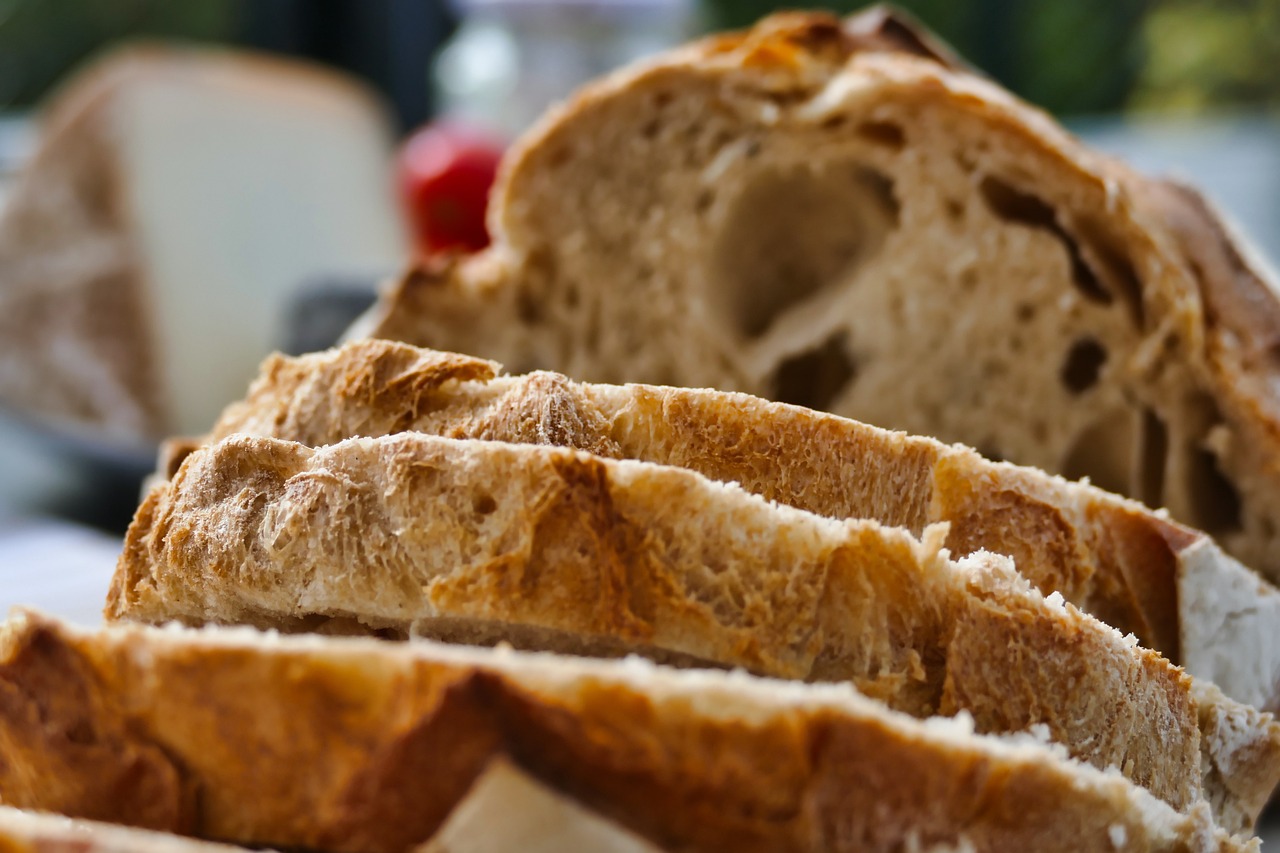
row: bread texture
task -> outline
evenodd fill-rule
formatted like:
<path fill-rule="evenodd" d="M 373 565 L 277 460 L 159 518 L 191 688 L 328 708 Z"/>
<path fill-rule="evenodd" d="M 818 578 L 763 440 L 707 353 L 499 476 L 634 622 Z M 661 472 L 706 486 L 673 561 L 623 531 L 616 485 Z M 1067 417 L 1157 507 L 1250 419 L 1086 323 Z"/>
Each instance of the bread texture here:
<path fill-rule="evenodd" d="M 982 732 L 1017 732 L 1037 724 L 1081 759 L 1103 768 L 1114 766 L 1179 809 L 1206 797 L 1219 804 L 1216 817 L 1232 831 L 1250 827 L 1280 776 L 1280 727 L 1269 715 L 1218 697 L 1239 725 L 1230 738 L 1202 738 L 1190 679 L 1163 658 L 1055 597 L 1046 601 L 1005 559 L 982 551 L 956 564 L 939 550 L 945 531 L 928 527 L 923 538 L 866 520 L 837 521 L 773 503 L 684 469 L 602 457 L 561 448 L 399 433 L 312 449 L 296 442 L 237 435 L 189 455 L 172 481 L 152 491 L 134 519 L 109 594 L 107 615 L 114 619 L 252 624 L 289 631 L 377 631 L 396 637 L 419 634 L 468 643 L 508 643 L 593 656 L 641 652 L 664 662 L 741 667 L 774 677 L 854 683 L 860 691 L 916 716 L 969 712 Z"/>
<path fill-rule="evenodd" d="M 965 719 L 917 721 L 863 698 L 846 685 L 800 685 L 704 670 L 672 671 L 635 659 L 609 662 L 414 642 L 264 635 L 248 629 L 156 629 L 125 625 L 85 633 L 29 613 L 13 617 L 0 634 L 0 797 L 11 803 L 242 843 L 374 853 L 405 851 L 433 836 L 484 769 L 497 757 L 656 845 L 676 850 L 899 850 L 947 843 L 968 850 L 1255 850 L 1257 842 L 1236 841 L 1214 827 L 1203 805 L 1182 815 L 1122 778 L 1072 761 L 1037 741 L 973 735 Z"/>
<path fill-rule="evenodd" d="M 1230 553 L 1273 579 L 1280 577 L 1280 415 L 1274 354 L 1280 309 L 1269 275 L 1191 189 L 1147 178 L 1083 146 L 1043 114 L 934 51 L 882 10 L 845 21 L 818 14 L 774 15 L 746 32 L 710 38 L 599 80 L 547 115 L 507 155 L 490 210 L 491 249 L 470 258 L 414 269 L 392 284 L 374 313 L 354 332 L 497 359 L 517 372 L 546 368 L 594 382 L 639 382 L 744 391 L 976 447 L 984 454 L 1094 483 L 1140 500 L 1216 537 Z"/>
<path fill-rule="evenodd" d="M 71 819 L 58 815 L 24 811 L 0 804 L 0 853 L 232 853 L 243 848 L 190 839 L 169 834 L 126 828 L 97 822 Z"/>
<path fill-rule="evenodd" d="M 159 474 L 169 478 L 190 449 L 243 432 L 321 446 L 348 438 L 416 431 L 445 436 L 573 447 L 606 457 L 633 459 L 688 468 L 772 500 L 832 518 L 868 518 L 921 535 L 929 524 L 948 523 L 947 547 L 960 557 L 981 549 L 1013 557 L 1018 570 L 1046 595 L 1058 591 L 1069 601 L 1217 685 L 1234 698 L 1269 710 L 1277 707 L 1280 664 L 1280 593 L 1219 549 L 1208 536 L 1172 522 L 1134 502 L 1029 469 L 986 460 L 966 448 L 884 430 L 842 418 L 733 393 L 635 385 L 615 386 L 578 383 L 546 371 L 508 378 L 494 362 L 369 339 L 320 354 L 268 358 L 245 400 L 229 407 L 207 437 L 170 444 Z"/>

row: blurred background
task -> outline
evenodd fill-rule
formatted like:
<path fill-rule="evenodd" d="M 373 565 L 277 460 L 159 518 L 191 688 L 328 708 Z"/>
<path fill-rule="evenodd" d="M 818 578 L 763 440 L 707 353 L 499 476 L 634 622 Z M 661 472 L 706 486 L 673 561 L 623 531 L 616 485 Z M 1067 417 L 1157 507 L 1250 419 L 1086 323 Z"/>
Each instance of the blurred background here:
<path fill-rule="evenodd" d="M 631 60 L 709 31 L 747 26 L 772 11 L 794 5 L 765 0 L 184 0 L 0 0 L 0 195 L 33 146 L 29 115 L 74 71 L 119 44 L 140 40 L 225 45 L 299 58 L 348 72 L 380 93 L 401 138 L 434 119 L 449 117 L 499 149 L 551 103 L 582 82 Z M 903 0 L 897 3 L 953 45 L 969 61 L 1019 95 L 1053 113 L 1090 142 L 1134 161 L 1141 169 L 1191 176 L 1234 215 L 1274 257 L 1280 251 L 1280 144 L 1275 131 L 1280 92 L 1280 0 Z M 865 5 L 855 1 L 811 5 L 845 14 Z"/>
<path fill-rule="evenodd" d="M 403 220 L 405 253 L 482 246 L 484 195 L 503 146 L 548 106 L 588 78 L 710 30 L 746 26 L 781 5 L 767 0 L 114 0 L 0 0 L 0 207 L 36 148 L 39 110 L 85 64 L 120 45 L 140 40 L 251 49 L 312 62 L 349 74 L 374 92 L 384 110 L 389 203 Z M 1143 170 L 1191 178 L 1232 215 L 1273 259 L 1280 253 L 1280 0 L 901 0 L 899 4 L 952 44 L 969 61 L 1024 98 L 1054 113 L 1089 142 L 1127 158 Z M 101 583 L 137 500 L 139 478 L 152 462 L 151 449 L 126 459 L 58 439 L 32 444 L 30 424 L 14 426 L 0 409 L 0 566 L 7 584 L 33 601 L 31 579 L 59 577 L 34 603 L 69 610 L 67 591 Z M 326 284 L 287 306 L 291 323 L 271 344 L 295 352 L 325 345 L 371 298 L 378 276 L 394 272 L 394 250 L 383 268 Z M 85 618 L 94 619 L 100 591 L 85 595 Z M 820 4 L 842 14 L 863 4 Z M 445 175 L 438 170 L 441 150 L 448 160 Z"/>
<path fill-rule="evenodd" d="M 653 48 L 667 35 L 746 26 L 773 10 L 797 5 L 761 0 L 620 0 L 552 2 L 459 0 L 203 0 L 0 0 L 0 108 L 13 111 L 32 107 L 73 67 L 102 49 L 127 38 L 167 38 L 245 46 L 304 57 L 352 71 L 386 93 L 404 130 L 430 118 L 439 103 L 430 81 L 430 65 L 463 23 L 527 36 L 540 27 L 532 8 L 561 24 L 576 23 L 584 40 L 576 49 L 608 56 L 597 42 L 610 16 L 629 17 L 628 27 L 649 29 Z M 982 69 L 1019 94 L 1061 116 L 1122 112 L 1159 112 L 1273 108 L 1280 104 L 1280 0 L 901 0 L 896 5 L 910 11 Z M 847 13 L 865 4 L 848 2 L 811 5 Z M 560 30 L 562 46 L 573 35 Z"/>

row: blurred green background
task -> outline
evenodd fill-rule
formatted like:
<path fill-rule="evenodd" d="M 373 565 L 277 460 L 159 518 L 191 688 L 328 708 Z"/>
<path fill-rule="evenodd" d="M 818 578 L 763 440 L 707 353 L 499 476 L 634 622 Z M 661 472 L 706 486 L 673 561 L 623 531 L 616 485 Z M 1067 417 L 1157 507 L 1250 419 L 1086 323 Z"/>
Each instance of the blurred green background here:
<path fill-rule="evenodd" d="M 900 0 L 896 5 L 913 13 L 972 62 L 1021 96 L 1059 115 L 1110 112 L 1129 109 L 1185 110 L 1280 106 L 1280 0 Z M 710 5 L 715 26 L 740 26 L 779 6 L 768 0 L 721 0 Z M 846 13 L 864 3 L 835 3 L 829 7 Z"/>
<path fill-rule="evenodd" d="M 1274 108 L 1280 104 L 1280 0 L 903 0 L 898 4 L 920 18 L 976 65 L 1019 94 L 1059 115 L 1097 114 L 1122 110 L 1218 110 L 1234 108 Z M 105 44 L 127 36 L 173 36 L 202 41 L 263 42 L 263 22 L 280 13 L 306 8 L 313 18 L 350 19 L 353 4 L 334 0 L 302 0 L 302 4 L 267 0 L 0 0 L 0 110 L 30 106 L 68 69 Z M 769 0 L 703 0 L 702 17 L 706 28 L 741 27 L 783 5 Z M 361 61 L 346 61 L 324 50 L 325 33 L 292 33 L 299 52 L 351 67 L 385 89 L 397 69 L 379 68 L 376 45 L 370 46 Z M 355 0 L 365 13 L 379 4 L 400 20 L 411 5 L 436 7 L 417 17 L 436 29 L 435 42 L 448 34 L 449 10 L 438 0 Z M 863 3 L 814 4 L 847 13 Z M 267 37 L 265 46 L 279 48 L 279 38 Z M 407 124 L 423 116 L 401 115 Z"/>

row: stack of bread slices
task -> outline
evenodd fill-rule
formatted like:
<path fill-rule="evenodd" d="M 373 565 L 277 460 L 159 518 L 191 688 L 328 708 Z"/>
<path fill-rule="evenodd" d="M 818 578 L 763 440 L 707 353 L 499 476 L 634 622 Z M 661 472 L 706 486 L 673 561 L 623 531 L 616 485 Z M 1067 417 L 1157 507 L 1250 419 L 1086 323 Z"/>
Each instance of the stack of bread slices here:
<path fill-rule="evenodd" d="M 1280 771 L 1280 593 L 1237 559 L 1272 569 L 1279 400 L 1268 382 L 1276 300 L 1204 210 L 1180 219 L 1141 208 L 1142 179 L 1081 149 L 1043 117 L 980 80 L 904 21 L 877 10 L 849 20 L 790 14 L 679 50 L 596 84 L 530 134 L 509 158 L 494 206 L 495 246 L 481 255 L 406 276 L 344 346 L 301 357 L 275 356 L 205 437 L 170 442 L 127 536 L 99 631 L 20 611 L 0 631 L 0 803 L 0 832 L 18 850 L 219 850 L 217 844 L 340 851 L 1245 850 Z M 1014 463 L 842 417 L 855 408 L 884 423 L 998 448 Z M 808 408 L 728 390 L 597 382 L 608 379 L 741 388 L 811 404 Z M 1050 473 L 1073 467 L 1164 510 Z M 536 371 L 504 376 L 495 356 Z M 1218 540 L 1173 519 L 1216 525 Z"/>

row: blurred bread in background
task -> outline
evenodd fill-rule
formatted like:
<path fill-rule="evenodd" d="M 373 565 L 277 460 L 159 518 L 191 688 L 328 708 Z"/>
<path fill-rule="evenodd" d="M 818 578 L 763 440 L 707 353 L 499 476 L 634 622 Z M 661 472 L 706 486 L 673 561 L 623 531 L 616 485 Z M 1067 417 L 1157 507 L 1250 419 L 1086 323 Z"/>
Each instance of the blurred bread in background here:
<path fill-rule="evenodd" d="M 133 46 L 110 53 L 76 75 L 52 95 L 42 114 L 36 150 L 0 212 L 0 402 L 11 410 L 62 425 L 78 425 L 118 444 L 146 447 L 161 435 L 204 430 L 224 404 L 238 396 L 262 357 L 280 344 L 287 307 L 299 285 L 312 276 L 335 273 L 378 275 L 401 263 L 406 249 L 389 179 L 393 138 L 388 116 L 377 96 L 352 79 L 308 64 L 236 52 Z"/>

